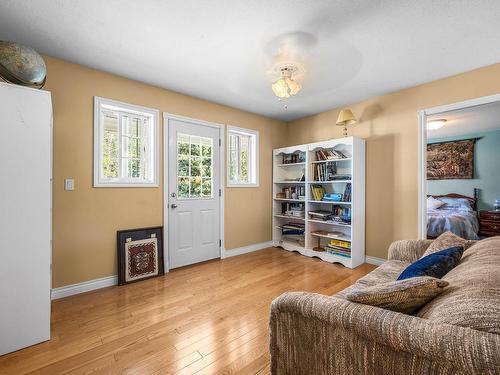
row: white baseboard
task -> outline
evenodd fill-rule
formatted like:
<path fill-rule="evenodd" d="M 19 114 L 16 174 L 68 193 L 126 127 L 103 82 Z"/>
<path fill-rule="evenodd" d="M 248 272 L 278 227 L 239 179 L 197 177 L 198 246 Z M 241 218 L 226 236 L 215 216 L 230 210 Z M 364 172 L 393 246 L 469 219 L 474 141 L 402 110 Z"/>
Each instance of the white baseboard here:
<path fill-rule="evenodd" d="M 79 283 L 52 289 L 51 295 L 51 299 L 53 300 L 73 295 L 90 291 L 106 287 L 113 286 L 118 284 L 118 277 L 115 275 L 87 281 Z"/>
<path fill-rule="evenodd" d="M 383 264 L 386 260 L 381 258 L 370 256 L 365 256 L 365 262 L 369 264 L 376 265 L 378 266 Z"/>
<path fill-rule="evenodd" d="M 223 250 L 222 259 L 234 256 L 236 256 L 256 251 L 264 249 L 273 246 L 273 242 L 271 241 L 266 241 L 268 242 L 259 243 L 241 247 L 228 250 L 226 249 Z"/>
<path fill-rule="evenodd" d="M 94 290 L 106 287 L 113 286 L 118 284 L 118 279 L 116 275 L 87 281 L 81 283 L 69 285 L 52 289 L 51 298 L 53 300 Z M 273 246 L 272 240 L 267 242 L 259 243 L 246 246 L 229 250 L 224 249 L 221 258 L 226 258 L 256 251 Z"/>

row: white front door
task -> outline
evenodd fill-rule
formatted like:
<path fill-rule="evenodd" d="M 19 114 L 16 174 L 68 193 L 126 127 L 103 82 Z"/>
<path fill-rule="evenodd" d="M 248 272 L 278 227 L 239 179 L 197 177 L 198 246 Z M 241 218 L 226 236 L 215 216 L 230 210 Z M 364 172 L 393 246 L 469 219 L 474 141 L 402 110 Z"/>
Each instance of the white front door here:
<path fill-rule="evenodd" d="M 166 123 L 168 127 L 168 197 L 165 197 L 165 208 L 168 212 L 168 226 L 166 230 L 168 242 L 169 268 L 175 268 L 220 257 L 221 240 L 220 235 L 220 190 L 221 186 L 220 159 L 220 128 L 193 120 L 174 118 L 170 117 Z"/>

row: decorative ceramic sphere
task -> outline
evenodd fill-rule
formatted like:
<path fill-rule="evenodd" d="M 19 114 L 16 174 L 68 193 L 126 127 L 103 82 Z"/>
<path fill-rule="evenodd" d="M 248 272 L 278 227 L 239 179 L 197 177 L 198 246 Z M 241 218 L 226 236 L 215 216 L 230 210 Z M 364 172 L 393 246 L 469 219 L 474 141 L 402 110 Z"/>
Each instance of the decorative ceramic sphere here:
<path fill-rule="evenodd" d="M 45 84 L 46 76 L 46 66 L 44 60 L 36 51 L 29 47 L 12 42 L 0 41 L 0 77 L 8 82 L 29 87 L 40 88 Z"/>

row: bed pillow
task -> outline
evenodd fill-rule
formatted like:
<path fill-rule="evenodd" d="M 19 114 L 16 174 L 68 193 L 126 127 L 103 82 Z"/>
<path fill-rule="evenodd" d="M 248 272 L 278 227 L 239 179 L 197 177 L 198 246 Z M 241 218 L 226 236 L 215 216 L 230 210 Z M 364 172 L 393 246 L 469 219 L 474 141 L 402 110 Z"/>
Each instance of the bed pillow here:
<path fill-rule="evenodd" d="M 430 195 L 427 199 L 427 209 L 429 210 L 433 210 L 438 209 L 442 206 L 446 204 L 445 203 L 431 196 Z"/>
<path fill-rule="evenodd" d="M 423 257 L 431 254 L 451 247 L 462 246 L 465 250 L 475 242 L 464 239 L 449 231 L 443 233 L 436 238 L 427 249 L 422 256 Z"/>
<path fill-rule="evenodd" d="M 367 287 L 361 287 L 353 289 L 346 294 L 345 298 L 350 301 L 378 307 L 402 313 L 411 314 L 440 294 L 449 283 L 446 281 L 437 279 L 432 277 L 425 276 L 423 277 L 415 277 L 405 280 L 388 282 Z"/>
<path fill-rule="evenodd" d="M 403 280 L 415 277 L 424 276 L 429 276 L 440 279 L 459 264 L 461 258 L 464 251 L 463 246 L 456 246 L 430 254 L 421 258 L 407 267 L 403 271 L 399 276 L 397 280 Z"/>
<path fill-rule="evenodd" d="M 473 212 L 473 208 L 472 208 L 470 200 L 463 198 L 457 198 L 441 197 L 436 200 L 442 201 L 443 205 L 441 208 L 446 210 L 463 211 Z"/>

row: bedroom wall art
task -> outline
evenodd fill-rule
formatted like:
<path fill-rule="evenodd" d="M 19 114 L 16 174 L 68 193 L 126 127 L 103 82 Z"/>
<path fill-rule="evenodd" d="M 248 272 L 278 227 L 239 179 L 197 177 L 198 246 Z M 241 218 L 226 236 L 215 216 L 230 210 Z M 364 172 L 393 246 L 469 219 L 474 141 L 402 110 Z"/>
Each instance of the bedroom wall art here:
<path fill-rule="evenodd" d="M 164 274 L 163 259 L 163 250 L 162 227 L 153 227 L 140 229 L 117 231 L 118 257 L 118 279 L 120 285 L 157 276 Z"/>
<path fill-rule="evenodd" d="M 470 139 L 466 140 L 454 141 L 427 144 L 427 180 L 433 180 L 456 179 L 472 179 L 474 174 L 474 146 L 476 139 Z"/>

